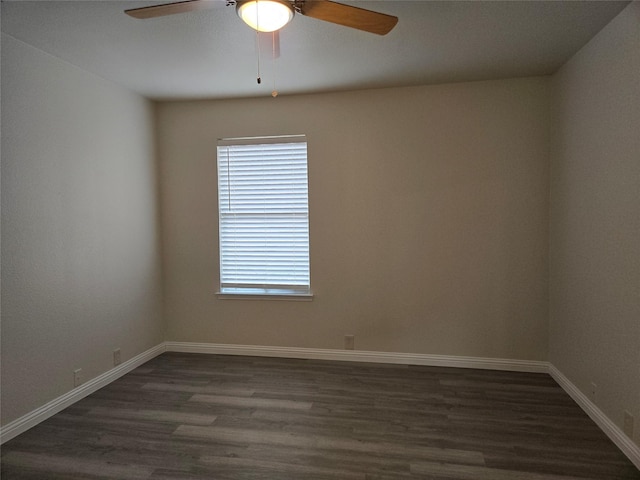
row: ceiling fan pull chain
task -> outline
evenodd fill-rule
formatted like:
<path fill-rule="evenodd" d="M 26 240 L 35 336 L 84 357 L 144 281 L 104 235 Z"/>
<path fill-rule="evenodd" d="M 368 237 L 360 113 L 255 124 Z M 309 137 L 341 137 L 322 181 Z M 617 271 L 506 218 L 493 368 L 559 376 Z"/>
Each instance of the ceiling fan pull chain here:
<path fill-rule="evenodd" d="M 276 33 L 275 30 L 272 34 L 272 50 L 273 72 L 273 84 L 272 97 L 274 98 L 278 96 L 278 92 L 276 88 L 277 65 L 276 50 Z"/>
<path fill-rule="evenodd" d="M 256 29 L 256 38 L 257 60 L 257 83 L 261 85 L 260 64 L 260 44 L 259 31 L 260 30 Z M 258 0 L 256 0 L 256 24 L 259 28 L 259 11 Z"/>
<path fill-rule="evenodd" d="M 256 38 L 257 58 L 257 84 L 261 84 L 260 63 L 260 41 L 258 31 L 256 31 Z"/>

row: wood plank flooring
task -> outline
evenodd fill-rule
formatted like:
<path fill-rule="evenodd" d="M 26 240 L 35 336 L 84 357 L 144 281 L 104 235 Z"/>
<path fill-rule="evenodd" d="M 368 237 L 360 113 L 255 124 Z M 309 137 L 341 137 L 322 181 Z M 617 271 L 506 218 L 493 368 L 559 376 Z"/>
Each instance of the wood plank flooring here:
<path fill-rule="evenodd" d="M 463 369 L 250 357 L 165 353 L 2 446 L 1 479 L 105 479 L 338 480 L 586 480 L 640 479 L 640 473 L 549 375 Z"/>

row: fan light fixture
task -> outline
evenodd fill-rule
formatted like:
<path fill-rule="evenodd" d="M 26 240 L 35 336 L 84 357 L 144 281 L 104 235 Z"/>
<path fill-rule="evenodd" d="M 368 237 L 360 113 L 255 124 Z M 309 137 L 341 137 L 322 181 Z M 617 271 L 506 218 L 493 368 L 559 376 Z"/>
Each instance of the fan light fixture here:
<path fill-rule="evenodd" d="M 288 2 L 280 0 L 246 0 L 237 2 L 236 7 L 237 13 L 242 20 L 252 28 L 260 32 L 272 32 L 280 29 L 290 22 L 293 18 L 294 14 L 294 10 Z"/>

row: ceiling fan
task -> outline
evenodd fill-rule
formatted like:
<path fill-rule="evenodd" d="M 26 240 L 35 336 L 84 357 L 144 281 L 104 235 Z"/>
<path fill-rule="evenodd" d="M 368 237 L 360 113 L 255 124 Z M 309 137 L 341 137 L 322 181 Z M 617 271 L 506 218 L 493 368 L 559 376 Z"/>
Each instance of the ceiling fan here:
<path fill-rule="evenodd" d="M 340 25 L 380 35 L 385 35 L 391 31 L 398 21 L 397 17 L 327 0 L 226 0 L 227 7 L 235 5 L 237 13 L 246 23 L 257 31 L 266 32 L 276 31 L 291 21 L 295 13 Z M 135 18 L 144 19 L 212 8 L 217 0 L 187 0 L 178 2 L 125 10 L 125 13 Z M 276 23 L 268 24 L 271 18 L 275 18 Z"/>

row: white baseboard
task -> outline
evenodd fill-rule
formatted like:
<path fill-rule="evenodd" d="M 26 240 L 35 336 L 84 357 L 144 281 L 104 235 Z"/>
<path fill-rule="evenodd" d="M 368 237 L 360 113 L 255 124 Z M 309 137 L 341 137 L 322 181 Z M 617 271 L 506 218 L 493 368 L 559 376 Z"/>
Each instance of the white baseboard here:
<path fill-rule="evenodd" d="M 165 344 L 162 343 L 130 359 L 57 398 L 0 428 L 0 445 L 24 432 L 76 402 L 105 386 L 165 351 Z"/>
<path fill-rule="evenodd" d="M 255 356 L 291 358 L 345 361 L 432 366 L 468 368 L 544 373 L 548 373 L 548 363 L 544 361 L 533 361 L 506 359 L 404 353 L 350 350 L 340 350 L 288 347 L 200 343 L 180 342 L 165 342 L 166 350 L 176 352 Z"/>
<path fill-rule="evenodd" d="M 640 448 L 580 390 L 552 364 L 549 364 L 549 373 L 556 381 L 600 428 L 618 447 L 630 460 L 640 471 Z"/>

